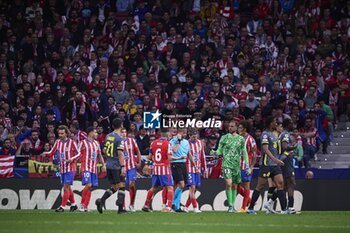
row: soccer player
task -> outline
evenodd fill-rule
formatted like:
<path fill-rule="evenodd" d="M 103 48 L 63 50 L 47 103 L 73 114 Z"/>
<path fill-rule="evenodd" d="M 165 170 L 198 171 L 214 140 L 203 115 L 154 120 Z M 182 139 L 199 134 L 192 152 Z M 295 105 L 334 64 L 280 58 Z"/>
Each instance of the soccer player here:
<path fill-rule="evenodd" d="M 114 131 L 106 136 L 106 142 L 104 146 L 104 150 L 107 157 L 106 161 L 107 175 L 109 181 L 112 186 L 108 189 L 107 189 L 101 198 L 97 199 L 95 203 L 97 207 L 98 213 L 103 213 L 102 207 L 105 205 L 105 201 L 113 194 L 118 191 L 117 206 L 118 204 L 118 213 L 123 214 L 127 212 L 123 209 L 123 205 L 125 196 L 125 179 L 126 171 L 125 167 L 124 150 L 124 142 L 121 136 L 122 120 L 116 117 L 113 121 L 113 125 Z"/>
<path fill-rule="evenodd" d="M 87 138 L 87 133 L 79 129 L 79 123 L 77 122 L 73 122 L 70 126 L 70 130 L 72 133 L 73 139 L 76 141 L 77 145 L 81 145 L 80 144 L 83 140 Z"/>
<path fill-rule="evenodd" d="M 83 172 L 82 181 L 82 185 L 85 186 L 82 192 L 82 197 L 80 205 L 79 211 L 84 212 L 88 212 L 88 207 L 90 200 L 92 187 L 98 187 L 97 161 L 98 157 L 102 165 L 104 170 L 105 166 L 101 151 L 100 146 L 96 139 L 97 139 L 97 131 L 93 127 L 89 127 L 86 131 L 88 137 L 82 141 L 80 146 L 81 160 L 81 169 Z"/>
<path fill-rule="evenodd" d="M 292 146 L 291 133 L 293 129 L 293 122 L 289 119 L 285 119 L 282 124 L 279 131 L 281 131 L 279 137 L 279 149 L 280 159 L 284 162 L 284 166 L 281 166 L 281 168 L 284 180 L 284 188 L 286 192 L 287 190 L 288 196 L 288 205 L 287 214 L 295 214 L 296 212 L 294 208 L 294 192 L 296 183 L 294 173 L 293 155 L 293 151 L 297 149 L 297 144 L 296 146 Z M 276 196 L 272 196 L 272 197 L 264 207 L 271 211 L 274 205 L 275 199 L 276 201 Z"/>
<path fill-rule="evenodd" d="M 176 212 L 182 212 L 181 208 L 180 210 L 180 205 L 182 193 L 185 186 L 185 182 L 186 184 L 187 182 L 186 159 L 189 154 L 190 148 L 189 141 L 184 138 L 186 135 L 186 130 L 181 128 L 178 132 L 177 136 L 175 137 L 170 141 L 171 143 L 173 154 L 172 156 L 176 158 L 176 160 L 171 160 L 171 167 L 172 173 L 175 183 L 177 187 L 174 193 L 174 208 Z"/>
<path fill-rule="evenodd" d="M 241 158 L 241 162 L 240 166 L 241 170 L 241 175 L 242 181 L 240 185 L 238 187 L 238 193 L 240 193 L 243 197 L 242 207 L 241 208 L 238 212 L 242 212 L 242 213 L 246 212 L 246 208 L 248 204 L 250 201 L 250 184 L 252 177 L 252 173 L 254 166 L 256 162 L 256 156 L 257 146 L 255 140 L 248 132 L 249 130 L 250 132 L 250 126 L 249 122 L 244 120 L 245 121 L 241 121 L 238 127 L 238 131 L 241 136 L 245 138 L 245 144 L 248 155 L 249 165 L 245 163 L 245 162 L 242 156 Z M 250 173 L 248 174 L 246 173 L 246 169 L 248 169 L 249 167 Z"/>
<path fill-rule="evenodd" d="M 174 182 L 171 173 L 170 165 L 170 161 L 177 158 L 172 157 L 172 150 L 171 143 L 166 139 L 167 135 L 166 129 L 162 129 L 161 134 L 161 138 L 157 139 L 158 140 L 153 141 L 150 147 L 150 152 L 148 158 L 149 160 L 153 161 L 153 165 L 152 186 L 150 190 L 148 191 L 146 200 L 142 210 L 146 212 L 150 212 L 151 210 L 150 206 L 155 192 L 159 186 L 167 187 L 167 207 L 162 209 L 162 212 L 173 212 L 172 205 L 173 198 L 174 194 L 173 189 Z"/>
<path fill-rule="evenodd" d="M 71 188 L 75 174 L 76 170 L 76 161 L 80 156 L 76 142 L 68 137 L 71 133 L 67 127 L 63 125 L 58 127 L 58 133 L 59 139 L 55 141 L 55 142 L 52 148 L 49 152 L 45 152 L 41 155 L 53 157 L 57 152 L 57 157 L 59 161 L 61 183 L 63 186 L 64 193 L 62 199 L 61 206 L 56 209 L 56 212 L 64 212 L 68 200 L 68 198 L 71 204 L 70 211 L 72 212 L 78 209 L 77 205 L 75 203 L 73 190 Z"/>
<path fill-rule="evenodd" d="M 187 159 L 186 164 L 188 177 L 186 186 L 190 187 L 189 188 L 189 197 L 184 208 L 184 212 L 189 212 L 188 207 L 192 204 L 195 213 L 200 213 L 195 194 L 196 190 L 201 184 L 201 169 L 205 174 L 207 170 L 203 143 L 198 138 L 198 130 L 192 127 L 189 131 L 190 140 L 189 138 L 190 148 L 190 155 Z"/>
<path fill-rule="evenodd" d="M 267 118 L 266 123 L 267 128 L 262 134 L 262 141 L 261 139 L 262 147 L 262 154 L 260 170 L 258 179 L 258 183 L 253 193 L 252 199 L 249 207 L 247 213 L 250 214 L 257 214 L 254 210 L 254 206 L 259 197 L 260 193 L 265 186 L 270 176 L 277 188 L 277 195 L 279 199 L 281 205 L 282 213 L 286 213 L 286 198 L 284 190 L 284 186 L 282 172 L 280 166 L 283 166 L 285 164 L 279 159 L 278 146 L 278 136 L 274 132 L 277 127 L 276 119 L 271 116 Z"/>
<path fill-rule="evenodd" d="M 226 194 L 229 207 L 227 211 L 231 213 L 236 212 L 234 208 L 234 202 L 235 204 L 237 186 L 241 181 L 241 173 L 240 166 L 241 156 L 243 156 L 244 161 L 248 165 L 245 171 L 248 174 L 250 174 L 248 155 L 247 152 L 244 138 L 237 133 L 237 125 L 235 121 L 231 121 L 229 124 L 229 133 L 221 137 L 218 147 L 217 151 L 210 152 L 212 154 L 223 155 L 222 168 L 222 173 L 225 180 L 226 186 Z"/>
<path fill-rule="evenodd" d="M 130 200 L 129 210 L 132 212 L 136 211 L 134 207 L 135 198 L 136 194 L 136 189 L 135 182 L 137 178 L 137 174 L 136 172 L 137 168 L 139 168 L 141 164 L 141 154 L 136 142 L 134 138 L 127 137 L 127 133 L 126 129 L 122 129 L 121 132 L 122 137 L 124 141 L 124 156 L 126 168 L 126 184 L 129 188 Z M 137 159 L 135 159 L 135 152 L 137 156 Z"/>

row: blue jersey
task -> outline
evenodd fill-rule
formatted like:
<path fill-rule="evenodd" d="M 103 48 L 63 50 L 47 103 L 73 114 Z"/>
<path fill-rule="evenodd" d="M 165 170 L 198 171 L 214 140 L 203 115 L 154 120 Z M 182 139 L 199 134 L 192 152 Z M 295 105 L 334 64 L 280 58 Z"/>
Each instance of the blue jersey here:
<path fill-rule="evenodd" d="M 172 152 L 172 156 L 176 158 L 178 158 L 182 156 L 188 156 L 188 155 L 190 151 L 190 145 L 188 141 L 189 140 L 183 139 L 180 142 L 180 144 L 177 152 Z M 178 143 L 178 141 L 177 137 L 174 137 L 170 142 L 173 149 Z M 184 163 L 186 162 L 186 158 L 184 158 L 184 159 L 172 161 L 171 163 Z"/>

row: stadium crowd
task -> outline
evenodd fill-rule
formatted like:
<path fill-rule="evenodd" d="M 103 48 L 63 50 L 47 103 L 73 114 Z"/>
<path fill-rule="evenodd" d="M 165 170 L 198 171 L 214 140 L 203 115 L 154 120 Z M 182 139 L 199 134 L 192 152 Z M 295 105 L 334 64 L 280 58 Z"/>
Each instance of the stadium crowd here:
<path fill-rule="evenodd" d="M 348 118 L 350 114 L 350 59 L 350 0 L 318 0 L 302 1 L 286 0 L 260 0 L 256 1 L 238 0 L 193 0 L 185 1 L 163 0 L 64 0 L 35 0 L 27 1 L 15 0 L 0 2 L 0 129 L 1 155 L 37 155 L 50 149 L 57 138 L 56 128 L 61 124 L 69 126 L 75 138 L 79 141 L 88 125 L 97 128 L 101 145 L 105 140 L 105 135 L 111 131 L 111 121 L 117 116 L 122 119 L 129 136 L 135 137 L 142 155 L 148 154 L 150 143 L 159 136 L 157 131 L 143 129 L 143 112 L 159 110 L 164 114 L 187 113 L 198 119 L 216 118 L 223 121 L 223 128 L 219 130 L 209 128 L 199 131 L 207 154 L 216 146 L 219 137 L 227 131 L 229 121 L 234 119 L 238 122 L 244 119 L 251 121 L 253 135 L 259 145 L 266 116 L 274 115 L 280 122 L 289 117 L 293 122 L 295 131 L 308 135 L 303 141 L 305 162 L 300 165 L 308 167 L 317 150 L 327 154 L 327 146 L 332 138 L 332 132 L 340 116 Z M 26 166 L 27 159 L 19 157 L 16 161 L 17 166 Z"/>

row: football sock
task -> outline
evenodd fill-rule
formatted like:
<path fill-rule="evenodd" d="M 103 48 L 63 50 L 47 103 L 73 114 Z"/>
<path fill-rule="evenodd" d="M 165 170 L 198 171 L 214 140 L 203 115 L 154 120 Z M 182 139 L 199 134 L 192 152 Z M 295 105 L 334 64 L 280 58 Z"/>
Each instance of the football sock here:
<path fill-rule="evenodd" d="M 111 187 L 111 188 L 106 190 L 101 199 L 102 203 L 105 203 L 106 200 L 117 191 L 115 190 Z"/>
<path fill-rule="evenodd" d="M 249 209 L 253 210 L 256 202 L 258 199 L 260 195 L 260 191 L 254 190 L 253 193 L 249 207 Z"/>
<path fill-rule="evenodd" d="M 232 205 L 233 207 L 237 196 L 237 191 L 234 189 L 232 189 Z"/>
<path fill-rule="evenodd" d="M 83 207 L 87 209 L 90 201 L 91 195 L 91 191 L 89 190 L 86 191 L 85 201 L 83 205 L 85 206 Z"/>
<path fill-rule="evenodd" d="M 269 187 L 267 195 L 267 200 L 270 200 L 272 197 L 276 188 L 277 187 Z"/>
<path fill-rule="evenodd" d="M 197 208 L 198 207 L 197 203 L 196 198 L 193 198 L 192 201 L 193 208 Z"/>
<path fill-rule="evenodd" d="M 153 197 L 153 193 L 154 194 L 152 190 L 149 190 L 147 194 L 147 197 L 145 202 L 145 206 L 150 207 L 151 202 Z"/>
<path fill-rule="evenodd" d="M 279 199 L 281 207 L 281 209 L 283 212 L 286 208 L 286 195 L 284 190 L 277 190 L 278 199 Z"/>
<path fill-rule="evenodd" d="M 69 202 L 70 200 L 71 205 L 75 205 L 74 193 L 72 189 L 70 187 L 69 194 L 70 194 L 69 197 Z"/>
<path fill-rule="evenodd" d="M 241 186 L 239 185 L 237 189 L 237 191 L 240 195 L 244 197 L 245 193 L 245 189 Z"/>
<path fill-rule="evenodd" d="M 172 191 L 167 191 L 167 195 L 168 207 L 171 208 L 172 207 L 172 203 L 174 196 L 174 192 Z"/>
<path fill-rule="evenodd" d="M 272 201 L 276 201 L 278 197 L 277 190 L 275 190 L 272 195 L 271 199 Z"/>
<path fill-rule="evenodd" d="M 136 194 L 136 190 L 135 187 L 131 187 L 129 188 L 130 200 L 130 205 L 134 205 L 135 198 Z"/>
<path fill-rule="evenodd" d="M 119 210 L 122 210 L 123 209 L 123 205 L 125 196 L 125 187 L 123 187 L 118 190 L 117 200 L 117 204 L 119 208 Z"/>
<path fill-rule="evenodd" d="M 292 196 L 288 196 L 288 206 L 289 208 L 293 208 L 294 206 L 294 197 Z"/>
<path fill-rule="evenodd" d="M 87 190 L 85 187 L 82 191 L 81 205 L 82 204 L 86 203 L 85 202 L 86 194 Z"/>
<path fill-rule="evenodd" d="M 66 205 L 70 195 L 70 191 L 69 190 L 65 190 L 63 195 L 62 200 L 61 206 L 64 208 Z"/>
<path fill-rule="evenodd" d="M 245 190 L 243 201 L 242 204 L 242 209 L 245 209 L 247 207 L 250 197 L 250 190 L 248 189 Z"/>
<path fill-rule="evenodd" d="M 188 208 L 192 202 L 192 198 L 191 200 L 190 197 L 189 197 L 186 202 L 185 208 L 186 206 Z"/>
<path fill-rule="evenodd" d="M 234 206 L 233 205 L 233 202 L 232 197 L 233 199 L 232 190 L 233 189 L 226 189 L 225 193 L 226 191 L 226 195 L 229 208 L 230 207 Z"/>
<path fill-rule="evenodd" d="M 164 204 L 164 206 L 167 202 L 167 187 L 163 187 L 162 192 L 162 204 Z"/>
<path fill-rule="evenodd" d="M 180 204 L 182 195 L 182 190 L 181 188 L 177 188 L 175 191 L 174 196 L 174 202 L 176 210 L 178 210 L 180 208 Z"/>

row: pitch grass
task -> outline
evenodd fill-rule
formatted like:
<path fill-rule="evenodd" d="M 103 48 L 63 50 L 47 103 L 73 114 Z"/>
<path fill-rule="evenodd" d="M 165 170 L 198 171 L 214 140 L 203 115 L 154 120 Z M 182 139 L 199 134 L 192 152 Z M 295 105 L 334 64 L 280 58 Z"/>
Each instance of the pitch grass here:
<path fill-rule="evenodd" d="M 237 232 L 241 233 L 260 232 L 298 233 L 305 232 L 329 233 L 334 232 L 339 233 L 346 232 L 350 232 L 350 212 L 305 212 L 299 215 L 267 215 L 261 212 L 254 216 L 245 214 L 235 214 L 223 212 L 205 212 L 200 214 L 188 213 L 161 213 L 159 212 L 147 213 L 140 212 L 123 215 L 118 215 L 113 211 L 104 212 L 102 215 L 96 212 L 82 213 L 77 212 L 73 213 L 56 213 L 52 211 L 44 210 L 10 210 L 8 211 L 0 211 L 0 233 L 19 233 L 23 232 L 28 233 L 38 233 L 43 232 L 58 233 L 62 232 L 69 233 L 85 233 L 130 232 L 135 233 L 139 232 L 146 233 L 174 232 L 176 233 L 187 232 L 191 233 L 204 232 L 218 232 L 222 233 Z"/>

